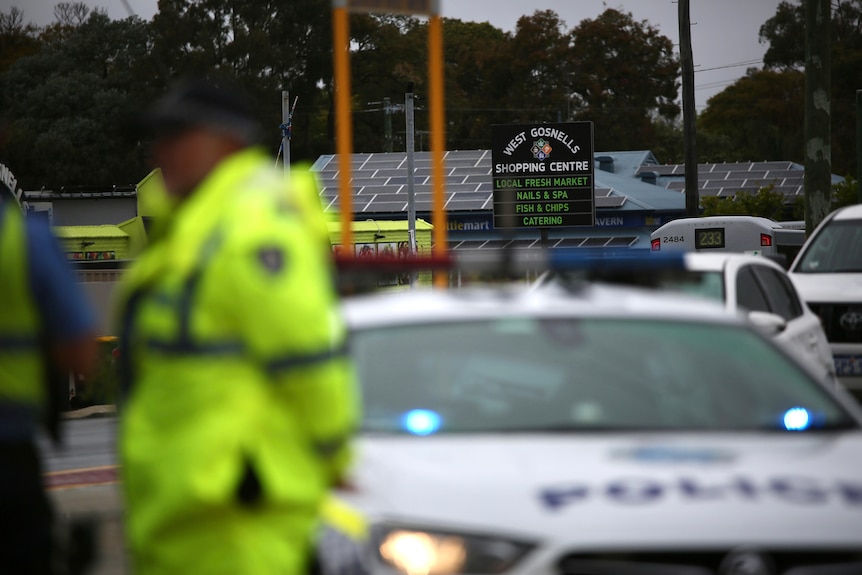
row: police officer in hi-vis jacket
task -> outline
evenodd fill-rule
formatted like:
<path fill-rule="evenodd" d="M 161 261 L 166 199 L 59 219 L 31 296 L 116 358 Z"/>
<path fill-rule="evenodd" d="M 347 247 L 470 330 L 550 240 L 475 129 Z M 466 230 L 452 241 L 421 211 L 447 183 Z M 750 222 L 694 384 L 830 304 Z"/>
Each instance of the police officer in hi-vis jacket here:
<path fill-rule="evenodd" d="M 305 573 L 322 502 L 329 488 L 341 481 L 349 460 L 348 441 L 358 418 L 358 401 L 333 279 L 331 253 L 313 176 L 295 168 L 289 182 L 267 154 L 255 145 L 258 131 L 253 108 L 239 91 L 209 80 L 187 80 L 178 83 L 144 115 L 143 126 L 152 137 L 152 163 L 161 170 L 168 198 L 165 213 L 155 220 L 149 246 L 127 272 L 121 291 L 121 377 L 124 387 L 119 444 L 125 495 L 126 534 L 135 575 L 285 575 Z"/>

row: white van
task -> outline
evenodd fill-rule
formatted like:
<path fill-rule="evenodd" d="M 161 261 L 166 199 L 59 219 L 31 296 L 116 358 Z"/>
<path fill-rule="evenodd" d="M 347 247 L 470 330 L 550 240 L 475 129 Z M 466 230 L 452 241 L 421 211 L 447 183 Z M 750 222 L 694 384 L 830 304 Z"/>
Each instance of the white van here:
<path fill-rule="evenodd" d="M 651 233 L 651 252 L 680 251 L 723 251 L 777 256 L 782 253 L 788 262 L 792 261 L 805 241 L 805 229 L 792 222 L 780 223 L 766 218 L 754 216 L 709 216 L 711 217 L 682 218 L 670 221 Z"/>

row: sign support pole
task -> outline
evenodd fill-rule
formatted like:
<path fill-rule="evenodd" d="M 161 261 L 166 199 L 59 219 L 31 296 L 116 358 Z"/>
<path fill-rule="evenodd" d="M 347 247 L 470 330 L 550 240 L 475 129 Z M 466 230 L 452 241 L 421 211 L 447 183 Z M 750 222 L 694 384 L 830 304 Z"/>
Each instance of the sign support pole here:
<path fill-rule="evenodd" d="M 344 254 L 351 258 L 354 254 L 352 227 L 353 212 L 351 183 L 352 175 L 352 122 L 350 98 L 351 90 L 349 55 L 349 16 L 347 6 L 335 6 L 333 10 L 333 29 L 336 105 L 336 141 L 339 160 L 339 203 L 341 227 L 341 242 Z"/>
<path fill-rule="evenodd" d="M 447 237 L 447 220 L 445 208 L 444 181 L 445 125 L 444 93 L 442 28 L 441 17 L 436 13 L 429 18 L 429 54 L 430 114 L 433 192 L 433 224 L 434 254 L 444 258 L 448 252 Z M 448 286 L 448 275 L 437 272 L 433 281 L 435 287 L 444 288 Z"/>

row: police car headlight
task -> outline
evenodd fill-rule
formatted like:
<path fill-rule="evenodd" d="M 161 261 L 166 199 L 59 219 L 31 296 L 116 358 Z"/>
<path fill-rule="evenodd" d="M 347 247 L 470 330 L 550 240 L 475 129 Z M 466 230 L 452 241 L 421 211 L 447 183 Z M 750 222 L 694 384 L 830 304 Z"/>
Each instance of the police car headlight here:
<path fill-rule="evenodd" d="M 517 563 L 533 546 L 525 543 L 492 537 L 432 531 L 398 527 L 378 527 L 373 530 L 374 544 L 380 558 L 383 562 L 408 575 L 444 575 L 464 573 L 483 574 L 493 574 L 505 572 Z"/>

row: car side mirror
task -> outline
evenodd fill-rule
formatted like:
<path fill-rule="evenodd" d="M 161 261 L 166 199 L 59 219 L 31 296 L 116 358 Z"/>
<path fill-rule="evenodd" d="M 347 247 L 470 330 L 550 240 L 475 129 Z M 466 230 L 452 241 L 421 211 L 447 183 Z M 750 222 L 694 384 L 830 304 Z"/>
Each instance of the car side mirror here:
<path fill-rule="evenodd" d="M 769 312 L 757 311 L 750 311 L 747 315 L 749 321 L 757 328 L 768 336 L 773 336 L 782 332 L 786 329 L 787 323 L 785 319 L 778 315 Z"/>

